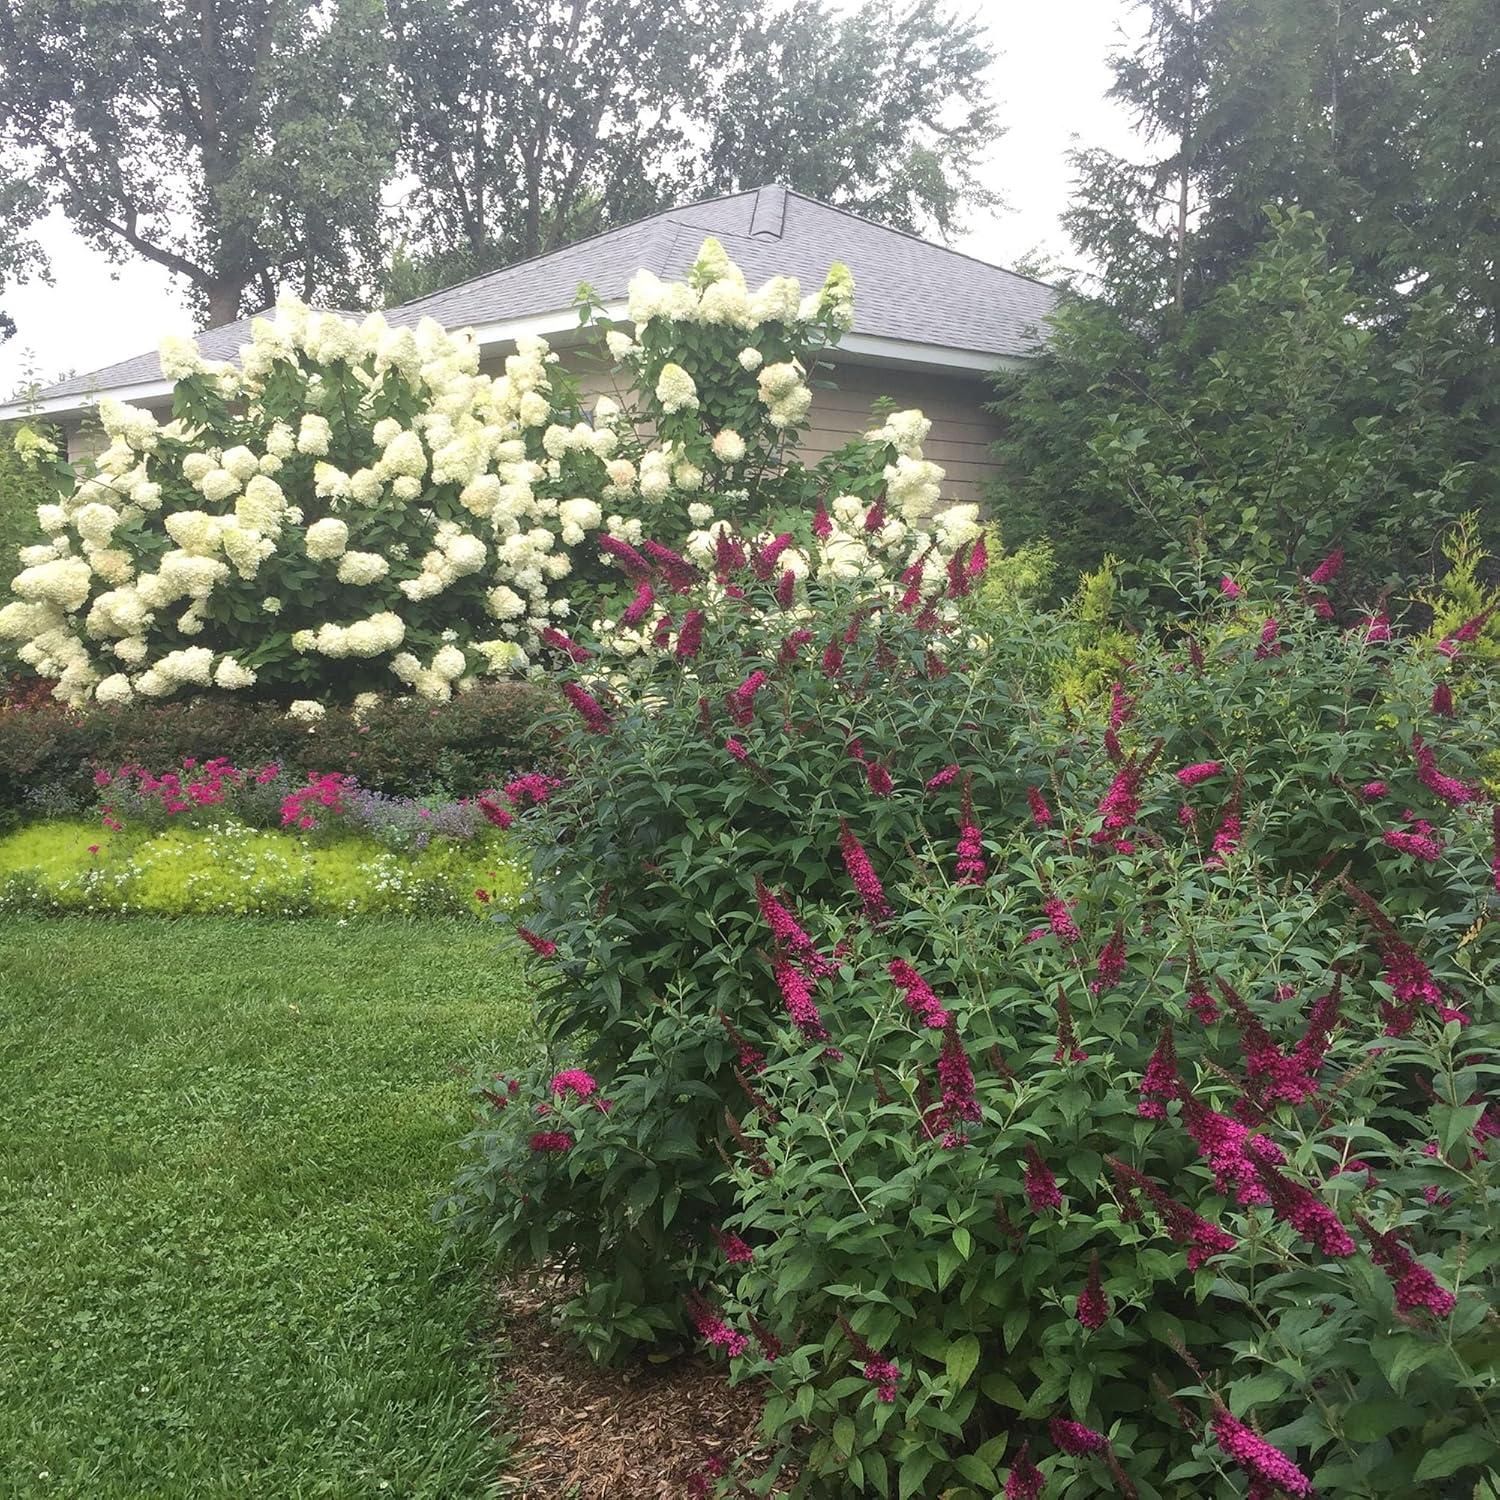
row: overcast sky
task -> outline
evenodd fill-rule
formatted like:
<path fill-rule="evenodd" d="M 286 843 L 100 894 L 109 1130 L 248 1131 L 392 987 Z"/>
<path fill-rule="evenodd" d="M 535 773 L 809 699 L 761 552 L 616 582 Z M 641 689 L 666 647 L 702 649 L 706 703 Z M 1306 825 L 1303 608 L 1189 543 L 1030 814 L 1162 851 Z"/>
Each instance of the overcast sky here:
<path fill-rule="evenodd" d="M 1014 0 L 987 0 L 996 44 L 1002 53 L 995 70 L 995 85 L 1007 131 L 994 148 L 985 177 L 1007 199 L 1008 211 L 977 217 L 957 248 L 1003 266 L 1037 249 L 1067 261 L 1069 247 L 1058 221 L 1071 189 L 1065 155 L 1073 141 L 1130 150 L 1131 122 L 1102 96 L 1111 79 L 1105 62 L 1133 8 L 1127 0 L 1057 0 L 1040 5 Z M 52 262 L 53 285 L 38 282 L 6 289 L 3 305 L 19 326 L 15 338 L 0 346 L 0 399 L 14 390 L 32 370 L 45 381 L 70 372 L 82 373 L 153 348 L 164 333 L 192 331 L 182 287 L 162 270 L 135 258 L 115 266 L 72 234 L 65 220 L 57 216 L 43 227 L 42 238 Z"/>

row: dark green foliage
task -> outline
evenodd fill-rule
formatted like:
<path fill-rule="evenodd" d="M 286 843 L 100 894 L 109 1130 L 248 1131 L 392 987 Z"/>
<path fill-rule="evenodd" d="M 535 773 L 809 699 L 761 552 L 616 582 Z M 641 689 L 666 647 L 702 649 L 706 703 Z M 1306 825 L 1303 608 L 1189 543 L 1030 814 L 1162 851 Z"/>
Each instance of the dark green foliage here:
<path fill-rule="evenodd" d="M 1270 237 L 1225 284 L 1184 315 L 1156 327 L 1105 301 L 1074 297 L 1062 304 L 1049 350 L 1031 371 L 1006 378 L 996 409 L 1006 426 L 994 503 L 1009 540 L 1049 537 L 1065 573 L 1094 566 L 1109 552 L 1130 563 L 1161 556 L 1195 535 L 1225 559 L 1305 573 L 1336 543 L 1344 546 L 1358 575 L 1377 583 L 1422 576 L 1437 562 L 1440 528 L 1469 505 L 1482 504 L 1488 530 L 1500 522 L 1490 494 L 1493 477 L 1483 465 L 1465 466 L 1494 442 L 1473 411 L 1455 411 L 1448 382 L 1461 334 L 1436 293 L 1415 310 L 1400 333 L 1380 335 L 1374 305 L 1356 290 L 1350 267 L 1329 260 L 1326 232 L 1309 215 L 1275 219 Z"/>
<path fill-rule="evenodd" d="M 396 250 L 388 272 L 387 301 L 399 300 L 552 249 L 689 199 L 778 181 L 897 227 L 956 230 L 966 209 L 993 201 L 975 177 L 975 166 L 998 132 L 984 72 L 994 56 L 975 25 L 939 7 L 870 2 L 846 17 L 813 5 L 774 16 L 760 0 L 697 0 L 667 7 L 612 0 L 564 6 L 541 0 L 503 6 L 451 4 L 449 0 L 387 0 L 398 74 L 405 156 L 418 180 L 409 200 L 411 240 Z"/>
<path fill-rule="evenodd" d="M 234 0 L 204 8 L 139 0 L 107 5 L 92 0 L 15 0 L 0 9 L 0 201 L 16 209 L 8 240 L 51 209 L 61 209 L 77 232 L 113 259 L 137 254 L 185 280 L 198 311 L 211 327 L 270 304 L 284 285 L 333 306 L 356 305 L 379 253 L 381 187 L 393 168 L 395 134 L 388 97 L 387 50 L 377 0 L 339 0 L 331 6 Z M 0 271 L 36 271 L 35 262 L 17 267 L 0 252 Z"/>
<path fill-rule="evenodd" d="M 1497 949 L 1491 810 L 1470 791 L 1497 707 L 1494 679 L 1476 672 L 1453 719 L 1431 707 L 1454 662 L 1423 641 L 1367 639 L 1358 594 L 1335 578 L 1323 621 L 1310 600 L 1277 589 L 1229 599 L 1208 567 L 1167 580 L 1180 626 L 1141 631 L 1105 717 L 1081 719 L 1054 699 L 1076 631 L 1045 613 L 986 614 L 987 647 L 894 611 L 856 625 L 860 596 L 816 586 L 811 610 L 784 615 L 747 575 L 748 603 L 719 606 L 692 667 L 606 701 L 612 729 L 571 736 L 568 782 L 534 817 L 537 941 L 557 948 L 535 968 L 547 1063 L 487 1101 L 455 1203 L 459 1224 L 516 1260 L 562 1266 L 578 1277 L 571 1326 L 601 1356 L 704 1334 L 772 1388 L 767 1427 L 801 1471 L 796 1494 L 994 1497 L 1026 1441 L 1047 1474 L 1079 1496 L 1122 1493 L 1104 1458 L 1063 1457 L 1046 1423 L 1068 1417 L 1103 1433 L 1142 1497 L 1238 1497 L 1245 1479 L 1205 1425 L 1223 1403 L 1286 1451 L 1328 1495 L 1440 1498 L 1493 1466 L 1494 1154 Z M 1304 1206 L 1256 1207 L 1214 1180 L 1175 1098 L 1142 1116 L 1142 1075 L 1170 1022 L 1182 1080 L 1200 1103 L 1261 1132 L 1285 1155 L 1275 1182 Z M 1190 1268 L 1159 1207 L 1133 1200 L 1105 1164 L 1111 1154 L 1233 1240 Z M 1340 987 L 1340 1008 L 1295 1105 L 1269 1093 L 1268 1055 L 1295 1058 L 1317 1000 Z M 1400 1231 L 1441 1312 L 1399 1307 L 1361 1221 Z M 912 963 L 955 1022 L 947 1037 L 906 1009 L 888 965 Z M 870 918 L 840 853 L 843 821 L 869 857 L 891 913 Z M 1063 1195 L 1058 1210 L 1027 1201 L 1028 1148 L 1040 1153 Z M 1385 841 L 1422 817 L 1443 848 L 1427 863 Z M 811 947 L 775 930 L 758 905 L 757 880 L 783 900 Z M 1095 1255 L 1108 1315 L 1091 1331 L 1077 1317 Z M 799 969 L 819 1013 L 794 1025 L 795 983 L 777 962 Z M 1331 1231 L 1319 1250 L 1296 1227 L 1311 1204 Z M 552 1069 L 586 1068 L 598 1092 L 579 1098 Z M 1418 734 L 1461 788 L 1420 772 Z M 745 709 L 729 696 L 758 669 L 769 675 Z M 986 865 L 978 882 L 961 879 L 962 842 Z M 744 1465 L 733 1478 L 764 1494 L 769 1480 Z M 1442 988 L 1411 999 L 1413 974 Z M 813 639 L 782 652 L 793 626 Z M 693 1288 L 713 1306 L 684 1311 Z"/>
<path fill-rule="evenodd" d="M 0 710 L 0 823 L 17 819 L 37 795 L 92 799 L 94 770 L 134 763 L 161 771 L 189 758 L 227 757 L 236 766 L 257 766 L 272 762 L 310 772 L 350 772 L 367 788 L 391 795 L 424 795 L 440 789 L 454 796 L 473 795 L 547 759 L 549 743 L 540 721 L 551 694 L 534 686 L 507 683 L 483 685 L 440 706 L 422 700 L 382 701 L 363 714 L 334 707 L 311 728 L 290 718 L 279 707 L 223 699 L 94 709 L 81 713 L 56 705 Z"/>
<path fill-rule="evenodd" d="M 994 207 L 1000 196 L 984 188 L 975 171 L 1002 131 L 985 76 L 995 58 L 982 24 L 935 6 L 869 0 L 846 15 L 811 5 L 754 18 L 739 42 L 738 57 L 715 102 L 706 170 L 708 187 L 727 192 L 777 181 L 881 223 L 911 231 L 935 230 L 946 239 L 961 229 L 967 210 Z"/>
<path fill-rule="evenodd" d="M 1112 550 L 1128 563 L 1161 554 L 1163 519 L 1200 509 L 1221 553 L 1233 558 L 1244 530 L 1291 557 L 1320 533 L 1339 536 L 1369 577 L 1416 576 L 1437 521 L 1478 506 L 1484 536 L 1500 530 L 1496 331 L 1500 312 L 1497 197 L 1496 18 L 1493 1 L 1140 0 L 1144 40 L 1116 55 L 1113 96 L 1134 115 L 1147 145 L 1138 161 L 1091 149 L 1078 154 L 1079 186 L 1065 219 L 1078 249 L 1097 276 L 1098 297 L 1065 308 L 1054 354 L 1040 361 L 1034 386 L 1005 382 L 1006 475 L 996 499 L 1011 539 L 1053 531 L 1062 583 Z M 1327 244 L 1320 256 L 1296 210 L 1314 213 Z"/>

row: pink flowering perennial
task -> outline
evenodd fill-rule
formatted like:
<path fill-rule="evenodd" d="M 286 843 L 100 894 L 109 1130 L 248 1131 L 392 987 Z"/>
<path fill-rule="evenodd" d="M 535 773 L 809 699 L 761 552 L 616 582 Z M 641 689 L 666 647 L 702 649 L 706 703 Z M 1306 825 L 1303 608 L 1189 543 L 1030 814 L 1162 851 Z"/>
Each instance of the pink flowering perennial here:
<path fill-rule="evenodd" d="M 1284 1454 L 1230 1414 L 1221 1404 L 1211 1422 L 1213 1435 L 1220 1449 L 1250 1475 L 1254 1493 L 1264 1496 L 1281 1493 L 1299 1500 L 1309 1500 L 1315 1493 L 1310 1479 Z"/>
<path fill-rule="evenodd" d="M 903 1004 L 926 1026 L 935 1030 L 943 1030 L 949 1025 L 950 1015 L 927 982 L 909 962 L 897 958 L 888 964 L 888 973 L 902 993 Z"/>

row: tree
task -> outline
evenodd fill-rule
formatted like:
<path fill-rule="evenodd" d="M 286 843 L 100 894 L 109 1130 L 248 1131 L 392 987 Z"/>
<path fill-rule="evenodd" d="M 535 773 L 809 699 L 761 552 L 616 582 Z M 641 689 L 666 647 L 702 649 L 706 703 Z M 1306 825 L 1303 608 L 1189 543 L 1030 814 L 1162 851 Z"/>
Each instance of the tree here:
<path fill-rule="evenodd" d="M 1500 215 L 1492 185 L 1500 174 L 1500 140 L 1491 125 L 1500 107 L 1500 32 L 1493 0 L 1270 0 L 1138 0 L 1149 21 L 1140 44 L 1115 56 L 1113 96 L 1131 109 L 1154 154 L 1136 162 L 1094 150 L 1079 154 L 1080 190 L 1067 222 L 1076 240 L 1112 285 L 1118 264 L 1138 273 L 1150 265 L 1165 303 L 1181 265 L 1187 303 L 1227 281 L 1266 235 L 1266 206 L 1315 211 L 1327 228 L 1331 257 L 1350 263 L 1358 291 L 1377 300 L 1379 317 L 1398 322 L 1425 292 L 1438 284 L 1482 322 L 1485 339 L 1500 337 Z"/>
<path fill-rule="evenodd" d="M 1035 370 L 1010 378 L 998 409 L 1006 426 L 1004 496 L 998 505 L 1009 540 L 1048 535 L 1065 567 L 1088 568 L 1112 552 L 1129 561 L 1156 557 L 1199 535 L 1217 556 L 1303 574 L 1337 544 L 1347 549 L 1349 577 L 1374 585 L 1410 577 L 1434 563 L 1437 528 L 1474 497 L 1476 474 L 1454 458 L 1480 441 L 1472 413 L 1452 410 L 1446 381 L 1461 328 L 1441 298 L 1431 293 L 1395 339 L 1380 329 L 1348 263 L 1330 261 L 1326 232 L 1306 213 L 1276 218 L 1268 241 L 1246 260 L 1235 276 L 1161 331 L 1101 300 L 1069 297 L 1057 318 L 1051 348 Z"/>
<path fill-rule="evenodd" d="M 934 228 L 946 237 L 959 229 L 964 209 L 999 202 L 975 177 L 979 160 L 1001 133 L 984 74 L 995 60 L 978 20 L 962 21 L 935 7 L 875 1 L 841 16 L 824 9 L 796 9 L 757 20 L 747 32 L 721 91 L 706 166 L 708 187 L 727 192 L 780 180 L 809 194 L 907 231 Z"/>
<path fill-rule="evenodd" d="M 415 292 L 545 251 L 700 194 L 728 191 L 776 179 L 899 226 L 955 229 L 964 205 L 992 201 L 974 179 L 975 162 L 997 131 L 983 73 L 993 59 L 976 26 L 915 5 L 900 10 L 880 0 L 843 19 L 818 6 L 767 16 L 763 0 L 692 0 L 666 7 L 613 0 L 387 0 L 400 84 L 403 151 L 415 183 L 407 199 L 411 236 L 395 255 L 388 291 Z"/>
<path fill-rule="evenodd" d="M 136 254 L 183 278 L 206 325 L 228 322 L 289 286 L 306 298 L 356 301 L 379 254 L 380 188 L 391 172 L 395 142 L 388 99 L 386 52 L 377 0 L 113 0 L 0 0 L 0 198 L 28 182 L 38 187 L 15 230 L 47 208 L 61 208 L 78 232 L 113 259 Z"/>
<path fill-rule="evenodd" d="M 42 213 L 42 196 L 34 183 L 0 180 L 0 223 L 8 226 L 8 232 L 0 241 L 0 290 L 9 281 L 25 280 L 30 276 L 46 274 L 45 260 L 38 243 L 23 232 Z M 15 320 L 0 307 L 0 343 L 7 340 L 16 333 Z"/>
<path fill-rule="evenodd" d="M 1140 42 L 1116 55 L 1113 96 L 1130 107 L 1149 149 L 1135 160 L 1095 149 L 1076 154 L 1080 185 L 1066 220 L 1077 246 L 1097 269 L 1098 296 L 1070 301 L 1032 383 L 1005 382 L 1004 505 L 1013 535 L 1059 526 L 1059 581 L 1113 549 L 1126 559 L 1151 554 L 1174 527 L 1148 524 L 1146 510 L 1229 525 L 1230 475 L 1267 533 L 1259 541 L 1290 565 L 1339 523 L 1369 542 L 1366 567 L 1407 566 L 1430 557 L 1430 517 L 1409 507 L 1426 490 L 1447 508 L 1478 505 L 1487 537 L 1500 525 L 1495 486 L 1500 476 L 1500 326 L 1500 215 L 1492 185 L 1500 173 L 1500 41 L 1493 0 L 1158 0 L 1139 0 L 1148 24 Z M 1290 439 L 1303 479 L 1337 468 L 1339 485 L 1322 492 L 1282 468 L 1270 503 L 1250 493 L 1269 423 L 1277 450 Z M 1099 447 L 1112 422 L 1118 438 L 1145 433 L 1134 451 L 1144 468 L 1127 476 L 1124 446 Z M 1299 208 L 1317 214 L 1318 239 L 1293 247 L 1286 224 L 1301 224 Z M 1181 510 L 1161 506 L 1165 476 L 1180 487 Z M 1414 525 L 1407 538 L 1384 528 L 1381 510 Z M 1220 425 L 1231 404 L 1253 388 L 1258 402 L 1239 401 L 1240 423 Z M 1391 464 L 1376 459 L 1377 440 L 1400 457 Z"/>
<path fill-rule="evenodd" d="M 710 62 L 717 48 L 744 25 L 745 0 L 691 0 L 680 6 L 637 5 L 631 0 L 387 0 L 400 85 L 402 136 L 407 163 L 416 180 L 407 202 L 420 255 L 432 261 L 436 283 L 521 259 L 662 206 L 692 182 L 690 121 L 700 116 L 710 89 Z"/>

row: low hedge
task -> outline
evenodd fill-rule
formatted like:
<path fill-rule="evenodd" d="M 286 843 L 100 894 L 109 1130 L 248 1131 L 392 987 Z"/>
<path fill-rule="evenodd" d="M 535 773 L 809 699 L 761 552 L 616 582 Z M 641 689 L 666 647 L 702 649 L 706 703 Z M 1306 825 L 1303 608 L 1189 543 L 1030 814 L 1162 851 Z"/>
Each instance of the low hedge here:
<path fill-rule="evenodd" d="M 13 825 L 29 814 L 74 811 L 93 801 L 95 770 L 133 763 L 159 766 L 223 756 L 239 766 L 275 762 L 299 771 L 350 771 L 368 789 L 392 796 L 425 795 L 439 788 L 455 796 L 473 795 L 545 760 L 549 743 L 541 721 L 550 696 L 546 689 L 522 682 L 485 685 L 442 705 L 416 700 L 387 700 L 363 713 L 335 707 L 313 725 L 290 719 L 280 707 L 220 700 L 97 708 L 81 713 L 53 703 L 21 705 L 0 710 L 0 823 Z"/>

